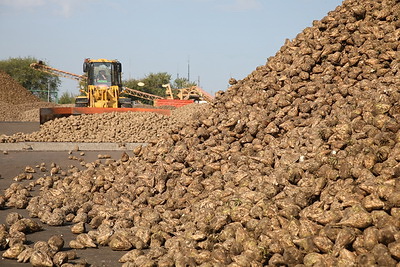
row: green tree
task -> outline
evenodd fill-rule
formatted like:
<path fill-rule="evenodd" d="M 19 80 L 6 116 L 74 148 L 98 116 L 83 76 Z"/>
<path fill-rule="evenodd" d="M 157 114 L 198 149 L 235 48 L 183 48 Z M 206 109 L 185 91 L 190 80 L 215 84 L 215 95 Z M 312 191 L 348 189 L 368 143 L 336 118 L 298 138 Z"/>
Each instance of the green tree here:
<path fill-rule="evenodd" d="M 194 82 L 190 82 L 187 78 L 176 78 L 171 86 L 173 89 L 177 89 L 190 87 L 195 86 L 198 84 Z"/>
<path fill-rule="evenodd" d="M 142 79 L 132 79 L 124 81 L 124 86 L 133 89 L 151 94 L 160 96 L 165 97 L 166 95 L 165 88 L 161 85 L 170 83 L 171 75 L 165 72 L 161 72 L 159 73 L 151 73 L 147 75 Z M 131 96 L 132 100 L 137 100 L 143 103 L 151 104 L 151 101 L 145 100 L 136 97 L 132 97 Z M 138 86 L 139 83 L 145 84 L 142 86 Z"/>
<path fill-rule="evenodd" d="M 58 103 L 61 104 L 71 104 L 75 103 L 75 97 L 72 93 L 66 92 L 65 92 L 60 96 L 59 101 Z"/>
<path fill-rule="evenodd" d="M 161 85 L 170 83 L 171 77 L 171 75 L 165 72 L 162 72 L 158 73 L 152 73 L 148 74 L 145 78 L 141 80 L 144 84 L 144 90 L 148 90 L 147 92 L 151 93 L 156 95 L 165 96 L 165 88 Z"/>
<path fill-rule="evenodd" d="M 26 57 L 24 58 L 10 58 L 6 60 L 0 60 L 0 70 L 1 70 L 7 73 L 24 87 L 40 98 L 47 101 L 47 100 L 54 101 L 56 100 L 58 91 L 59 89 L 60 81 L 59 77 L 30 68 L 30 64 L 39 61 L 32 57 Z"/>

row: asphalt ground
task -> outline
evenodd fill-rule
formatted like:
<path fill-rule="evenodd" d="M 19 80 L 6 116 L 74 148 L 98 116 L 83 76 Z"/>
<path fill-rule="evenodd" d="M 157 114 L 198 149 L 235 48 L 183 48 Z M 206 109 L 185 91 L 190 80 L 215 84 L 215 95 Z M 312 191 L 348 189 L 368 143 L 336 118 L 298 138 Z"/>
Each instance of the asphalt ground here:
<path fill-rule="evenodd" d="M 5 135 L 11 135 L 18 132 L 29 133 L 40 130 L 40 126 L 39 122 L 0 122 L 0 135 L 4 134 Z"/>

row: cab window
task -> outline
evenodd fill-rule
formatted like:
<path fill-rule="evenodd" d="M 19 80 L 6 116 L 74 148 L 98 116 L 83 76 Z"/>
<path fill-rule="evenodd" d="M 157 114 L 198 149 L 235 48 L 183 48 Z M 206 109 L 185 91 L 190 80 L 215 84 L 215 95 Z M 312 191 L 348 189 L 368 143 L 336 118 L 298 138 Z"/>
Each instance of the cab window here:
<path fill-rule="evenodd" d="M 111 63 L 94 63 L 94 85 L 104 85 L 111 86 L 111 81 L 112 83 L 111 76 Z"/>

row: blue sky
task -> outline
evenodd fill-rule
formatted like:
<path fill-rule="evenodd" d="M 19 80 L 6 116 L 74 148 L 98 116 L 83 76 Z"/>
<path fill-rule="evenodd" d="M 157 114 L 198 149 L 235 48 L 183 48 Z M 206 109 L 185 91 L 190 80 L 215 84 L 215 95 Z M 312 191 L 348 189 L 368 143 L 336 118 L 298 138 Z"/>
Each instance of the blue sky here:
<path fill-rule="evenodd" d="M 305 28 L 311 26 L 313 20 L 320 20 L 330 11 L 341 5 L 342 0 L 146 0 L 0 0 L 0 60 L 16 57 L 25 57 L 30 56 L 47 61 L 53 67 L 78 74 L 82 74 L 82 63 L 85 58 L 97 58 L 118 59 L 123 65 L 123 79 L 142 79 L 149 73 L 168 72 L 174 80 L 178 75 L 199 83 L 203 89 L 213 94 L 219 90 L 227 90 L 229 78 L 243 79 L 260 65 L 264 65 L 268 57 L 273 56 L 284 43 L 286 38 L 292 39 Z M 61 92 L 78 93 L 77 82 L 62 78 Z"/>

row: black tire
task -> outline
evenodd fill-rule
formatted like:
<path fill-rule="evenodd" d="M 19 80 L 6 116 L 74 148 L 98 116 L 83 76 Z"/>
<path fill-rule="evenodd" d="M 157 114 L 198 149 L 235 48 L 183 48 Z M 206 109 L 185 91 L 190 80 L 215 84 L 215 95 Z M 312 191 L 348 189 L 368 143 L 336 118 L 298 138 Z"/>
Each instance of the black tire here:
<path fill-rule="evenodd" d="M 89 98 L 83 97 L 79 97 L 75 98 L 75 107 L 88 107 L 89 102 L 88 99 Z"/>
<path fill-rule="evenodd" d="M 77 103 L 76 102 L 75 107 L 87 107 L 87 104 L 85 103 Z"/>
<path fill-rule="evenodd" d="M 125 104 L 121 104 L 121 108 L 132 108 L 132 104 L 131 104 L 123 103 Z"/>

